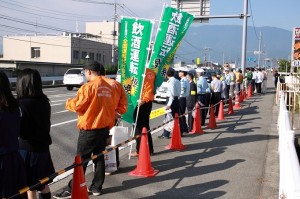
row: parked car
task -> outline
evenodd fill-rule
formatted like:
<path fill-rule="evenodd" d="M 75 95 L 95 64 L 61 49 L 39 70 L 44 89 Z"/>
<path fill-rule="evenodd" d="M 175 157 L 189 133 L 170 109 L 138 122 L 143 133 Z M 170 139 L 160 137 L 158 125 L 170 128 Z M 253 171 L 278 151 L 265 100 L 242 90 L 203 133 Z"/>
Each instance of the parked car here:
<path fill-rule="evenodd" d="M 156 89 L 156 93 L 154 97 L 154 101 L 157 102 L 166 102 L 167 97 L 167 93 L 168 89 L 167 86 L 167 82 L 163 82 L 161 86 Z"/>
<path fill-rule="evenodd" d="M 73 90 L 74 86 L 75 87 L 79 88 L 82 85 L 87 82 L 87 80 L 84 73 L 84 69 L 82 68 L 70 68 L 65 72 L 63 80 L 63 84 L 66 86 L 67 90 Z"/>

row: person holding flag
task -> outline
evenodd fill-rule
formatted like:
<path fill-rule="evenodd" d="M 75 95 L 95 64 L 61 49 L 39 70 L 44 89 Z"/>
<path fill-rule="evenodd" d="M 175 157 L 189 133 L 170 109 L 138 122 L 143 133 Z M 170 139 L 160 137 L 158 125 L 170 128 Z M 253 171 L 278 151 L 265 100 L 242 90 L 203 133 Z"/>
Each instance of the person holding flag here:
<path fill-rule="evenodd" d="M 143 86 L 140 100 L 138 101 L 138 105 L 136 106 L 133 114 L 133 118 L 136 122 L 136 126 L 134 134 L 134 136 L 143 134 L 142 133 L 142 129 L 146 126 L 148 133 L 147 135 L 148 139 L 148 143 L 150 154 L 151 155 L 155 154 L 154 153 L 152 137 L 151 133 L 149 132 L 150 128 L 149 122 L 150 118 L 150 114 L 152 109 L 152 105 L 154 98 L 154 84 L 156 75 L 155 72 L 148 68 L 146 68 L 145 75 L 144 83 Z M 131 153 L 130 156 L 135 157 L 137 157 L 139 153 L 140 143 L 141 139 L 139 138 L 140 139 L 136 139 L 136 152 Z"/>

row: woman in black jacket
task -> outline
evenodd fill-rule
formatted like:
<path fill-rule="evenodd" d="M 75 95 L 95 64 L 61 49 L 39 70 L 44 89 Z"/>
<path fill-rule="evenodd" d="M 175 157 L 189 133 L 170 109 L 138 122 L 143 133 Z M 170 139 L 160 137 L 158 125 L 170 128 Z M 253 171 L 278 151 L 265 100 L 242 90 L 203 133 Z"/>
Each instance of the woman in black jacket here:
<path fill-rule="evenodd" d="M 197 87 L 194 81 L 193 82 L 194 76 L 192 73 L 188 73 L 187 76 L 187 80 L 189 81 L 190 85 L 190 91 L 186 99 L 186 103 L 188 112 L 188 132 L 192 131 L 193 127 L 193 125 L 194 119 L 192 115 L 192 111 L 194 108 L 197 101 Z"/>
<path fill-rule="evenodd" d="M 18 142 L 18 138 L 20 131 L 20 122 L 21 112 L 18 105 L 17 101 L 12 94 L 10 88 L 10 84 L 8 79 L 4 72 L 0 72 L 0 136 L 0 198 L 7 198 L 15 194 L 17 194 L 19 189 L 26 187 L 25 171 L 25 167 L 21 157 L 18 151 L 19 147 Z M 17 198 L 27 198 L 26 194 Z"/>
<path fill-rule="evenodd" d="M 51 109 L 49 100 L 42 90 L 42 86 L 40 74 L 37 70 L 29 69 L 29 68 L 21 71 L 18 76 L 16 87 L 17 97 L 23 114 L 21 120 L 21 131 L 19 139 L 20 153 L 24 160 L 26 167 L 27 177 L 28 175 L 27 181 L 28 185 L 32 185 L 42 178 L 46 177 L 55 172 L 49 149 L 52 142 L 50 135 L 50 130 L 51 122 L 50 124 Z M 39 199 L 51 199 L 50 187 L 46 184 L 37 187 L 33 190 L 28 191 L 28 199 L 36 199 L 36 191 L 41 191 Z"/>

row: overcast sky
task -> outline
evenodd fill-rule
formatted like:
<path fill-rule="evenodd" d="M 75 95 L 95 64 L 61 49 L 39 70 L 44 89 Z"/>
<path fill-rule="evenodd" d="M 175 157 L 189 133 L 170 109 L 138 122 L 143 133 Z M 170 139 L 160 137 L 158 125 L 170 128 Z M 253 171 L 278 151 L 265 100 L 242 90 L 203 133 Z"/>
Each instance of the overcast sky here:
<path fill-rule="evenodd" d="M 85 27 L 84 23 L 87 21 L 100 21 L 107 20 L 112 21 L 114 12 L 114 6 L 106 4 L 88 3 L 78 2 L 81 1 L 86 1 L 114 3 L 114 0 L 48 0 L 0 0 L 0 36 L 8 35 L 12 35 L 20 33 L 56 33 L 64 31 L 71 31 L 75 32 L 77 26 L 80 32 L 85 32 Z M 299 0 L 273 1 L 275 0 L 249 0 L 248 12 L 251 16 L 248 21 L 248 25 L 260 27 L 265 26 L 269 26 L 281 28 L 291 31 L 293 27 L 300 27 L 299 13 L 298 8 Z M 161 0 L 117 0 L 117 16 L 127 16 L 154 19 L 159 20 L 164 2 L 170 6 L 171 1 Z M 211 0 L 211 15 L 230 15 L 243 13 L 244 0 Z M 211 19 L 208 25 L 233 25 L 242 25 L 242 20 L 238 19 Z M 47 28 L 40 27 L 45 25 Z M 3 42 L 1 38 L 0 44 Z"/>

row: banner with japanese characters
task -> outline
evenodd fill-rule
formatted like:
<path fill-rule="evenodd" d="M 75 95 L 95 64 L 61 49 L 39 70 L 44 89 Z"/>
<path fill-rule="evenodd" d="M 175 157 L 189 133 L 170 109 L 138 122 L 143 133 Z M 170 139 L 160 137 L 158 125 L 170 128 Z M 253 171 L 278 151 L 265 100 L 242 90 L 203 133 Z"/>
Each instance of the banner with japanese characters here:
<path fill-rule="evenodd" d="M 133 124 L 133 111 L 137 105 L 142 87 L 143 80 L 143 76 L 145 71 L 145 67 L 147 59 L 148 51 L 149 44 L 152 31 L 152 24 L 150 20 L 131 18 L 122 18 L 121 23 L 119 41 L 119 65 L 121 72 L 121 82 L 126 92 L 128 101 L 128 110 L 123 116 L 123 120 Z"/>
<path fill-rule="evenodd" d="M 149 68 L 151 68 L 156 74 L 155 88 L 161 85 L 165 79 L 167 70 L 168 70 L 172 62 L 177 49 L 179 47 L 180 43 L 194 19 L 193 15 L 186 12 L 182 12 L 176 8 L 166 7 L 163 14 L 160 24 L 159 30 L 157 34 L 153 49 L 151 55 Z"/>

